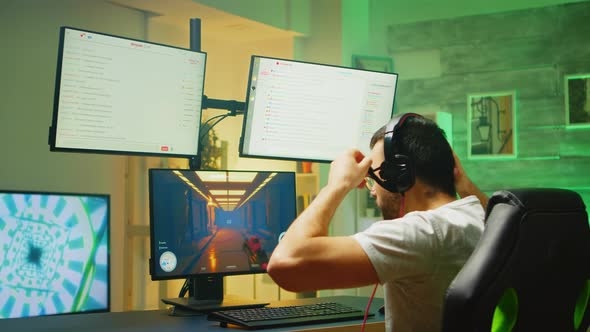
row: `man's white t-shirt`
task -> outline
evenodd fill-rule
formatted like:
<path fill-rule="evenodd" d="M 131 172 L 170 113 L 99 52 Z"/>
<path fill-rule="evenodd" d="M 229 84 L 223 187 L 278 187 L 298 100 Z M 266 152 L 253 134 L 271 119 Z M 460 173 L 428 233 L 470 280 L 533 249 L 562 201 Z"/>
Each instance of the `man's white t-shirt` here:
<path fill-rule="evenodd" d="M 485 213 L 478 199 L 474 195 L 452 202 L 433 210 L 411 212 L 401 218 L 376 222 L 364 231 L 353 235 L 365 251 L 377 273 L 379 279 L 384 288 L 386 330 L 392 332 L 423 331 L 440 331 L 444 295 L 449 285 L 471 254 L 483 231 Z"/>

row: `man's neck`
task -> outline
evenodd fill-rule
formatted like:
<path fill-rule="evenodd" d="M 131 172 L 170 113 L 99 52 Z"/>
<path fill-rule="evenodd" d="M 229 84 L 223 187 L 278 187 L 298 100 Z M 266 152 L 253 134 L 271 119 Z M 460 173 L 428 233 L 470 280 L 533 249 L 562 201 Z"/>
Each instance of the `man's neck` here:
<path fill-rule="evenodd" d="M 421 211 L 432 210 L 456 200 L 456 198 L 440 191 L 435 190 L 429 186 L 426 185 L 417 178 L 415 185 L 405 193 L 405 213 L 416 211 Z"/>

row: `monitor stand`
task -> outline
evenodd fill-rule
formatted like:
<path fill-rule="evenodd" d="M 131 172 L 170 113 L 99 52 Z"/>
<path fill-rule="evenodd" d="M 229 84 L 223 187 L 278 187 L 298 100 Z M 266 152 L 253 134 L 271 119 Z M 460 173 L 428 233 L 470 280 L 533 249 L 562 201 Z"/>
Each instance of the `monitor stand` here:
<path fill-rule="evenodd" d="M 270 302 L 257 301 L 230 295 L 224 298 L 223 289 L 223 276 L 202 276 L 189 278 L 189 297 L 171 298 L 164 298 L 161 302 L 187 310 L 202 312 L 206 312 L 235 309 L 264 307 Z"/>

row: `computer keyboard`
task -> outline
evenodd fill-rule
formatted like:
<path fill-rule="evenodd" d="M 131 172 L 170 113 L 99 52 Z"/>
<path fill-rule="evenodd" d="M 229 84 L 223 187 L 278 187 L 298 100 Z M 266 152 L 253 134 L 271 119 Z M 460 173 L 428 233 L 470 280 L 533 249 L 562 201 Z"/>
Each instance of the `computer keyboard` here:
<path fill-rule="evenodd" d="M 347 320 L 364 319 L 364 311 L 342 304 L 334 302 L 319 303 L 291 306 L 268 307 L 247 309 L 228 310 L 211 312 L 208 316 L 208 320 L 213 321 L 219 321 L 221 326 L 225 327 L 229 324 L 233 324 L 251 329 L 255 329 L 277 327 L 331 322 Z"/>

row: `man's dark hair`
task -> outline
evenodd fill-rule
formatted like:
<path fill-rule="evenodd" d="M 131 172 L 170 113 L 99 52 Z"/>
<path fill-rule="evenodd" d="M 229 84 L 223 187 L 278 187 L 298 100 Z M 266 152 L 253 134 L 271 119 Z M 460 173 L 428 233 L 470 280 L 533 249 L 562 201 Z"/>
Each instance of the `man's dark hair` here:
<path fill-rule="evenodd" d="M 444 131 L 434 122 L 426 118 L 418 117 L 409 117 L 405 121 L 402 127 L 397 129 L 400 131 L 395 133 L 394 143 L 398 153 L 407 155 L 413 161 L 416 177 L 421 179 L 424 183 L 436 189 L 455 197 L 456 193 L 454 182 L 454 170 L 455 164 L 452 150 L 447 140 Z M 370 146 L 372 149 L 378 141 L 384 139 L 386 127 L 386 125 L 376 130 L 371 139 Z"/>

